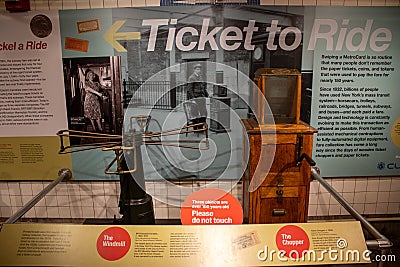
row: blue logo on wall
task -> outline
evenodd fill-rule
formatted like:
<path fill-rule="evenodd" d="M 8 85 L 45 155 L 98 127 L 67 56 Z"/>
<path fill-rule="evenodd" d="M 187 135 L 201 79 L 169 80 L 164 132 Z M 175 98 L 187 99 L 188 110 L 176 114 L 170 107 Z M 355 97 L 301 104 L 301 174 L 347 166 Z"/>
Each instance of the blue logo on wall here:
<path fill-rule="evenodd" d="M 391 170 L 396 170 L 400 169 L 400 164 L 398 163 L 392 162 L 388 163 L 380 162 L 377 164 L 377 168 L 380 170 L 382 170 L 386 168 L 386 169 Z"/>
<path fill-rule="evenodd" d="M 379 170 L 383 170 L 385 167 L 385 163 L 381 162 L 380 161 L 377 165 L 377 167 Z"/>

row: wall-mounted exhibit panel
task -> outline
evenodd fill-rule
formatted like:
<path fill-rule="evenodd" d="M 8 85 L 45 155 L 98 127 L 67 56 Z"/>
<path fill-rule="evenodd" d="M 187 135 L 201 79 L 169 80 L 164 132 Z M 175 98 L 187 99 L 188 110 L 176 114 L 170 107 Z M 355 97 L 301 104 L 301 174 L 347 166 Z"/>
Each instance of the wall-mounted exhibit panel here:
<path fill-rule="evenodd" d="M 183 6 L 74 10 L 41 13 L 1 14 L 0 71 L 0 165 L 0 179 L 50 179 L 55 176 L 52 170 L 71 166 L 75 180 L 115 180 L 119 177 L 104 175 L 104 169 L 112 160 L 113 155 L 99 149 L 66 155 L 58 155 L 57 132 L 64 129 L 121 135 L 130 116 L 152 115 L 147 131 L 156 132 L 184 126 L 188 123 L 184 105 L 188 100 L 188 80 L 196 63 L 202 66 L 201 79 L 210 97 L 218 86 L 226 88 L 227 107 L 217 109 L 209 97 L 204 100 L 208 124 L 212 120 L 215 125 L 228 125 L 228 129 L 209 131 L 210 149 L 201 153 L 173 148 L 142 147 L 145 176 L 146 180 L 227 179 L 238 181 L 242 176 L 242 154 L 245 154 L 242 120 L 258 114 L 260 105 L 254 80 L 258 69 L 294 69 L 302 74 L 302 86 L 297 88 L 296 94 L 311 93 L 310 105 L 291 105 L 281 112 L 279 120 L 298 120 L 298 108 L 311 116 L 310 121 L 299 118 L 319 130 L 314 139 L 313 156 L 325 177 L 400 175 L 400 125 L 397 86 L 400 82 L 398 77 L 400 40 L 398 7 L 295 7 L 232 5 L 193 5 Z M 263 117 L 273 118 L 270 113 L 282 108 L 279 101 L 290 93 L 279 89 L 265 99 L 269 106 L 263 109 Z M 15 166 L 30 167 L 27 158 L 46 163 L 25 173 L 11 171 Z M 93 144 L 93 140 L 70 139 L 71 144 Z M 180 136 L 181 143 L 194 138 L 195 133 Z M 88 76 L 93 76 L 92 81 L 88 82 Z"/>
<path fill-rule="evenodd" d="M 33 12 L 18 14 L 2 14 L 0 18 L 2 25 L 1 29 L 0 60 L 0 158 L 1 179 L 8 179 L 12 180 L 21 179 L 52 179 L 57 173 L 60 168 L 67 167 L 71 168 L 71 158 L 60 157 L 57 153 L 58 139 L 55 134 L 59 129 L 67 127 L 65 101 L 63 90 L 62 59 L 60 39 L 60 32 L 58 12 L 46 12 L 46 14 Z"/>
<path fill-rule="evenodd" d="M 314 51 L 314 68 L 311 124 L 319 130 L 314 148 L 314 157 L 321 169 L 321 174 L 325 176 L 366 176 L 399 175 L 400 171 L 399 120 L 400 108 L 398 104 L 400 93 L 397 89 L 400 79 L 398 73 L 400 65 L 399 61 L 400 53 L 399 47 L 400 41 L 397 37 L 400 33 L 397 26 L 398 20 L 394 17 L 399 13 L 399 8 L 389 9 L 376 7 L 355 9 L 337 8 L 333 14 L 330 8 L 317 8 L 309 42 L 308 49 Z"/>

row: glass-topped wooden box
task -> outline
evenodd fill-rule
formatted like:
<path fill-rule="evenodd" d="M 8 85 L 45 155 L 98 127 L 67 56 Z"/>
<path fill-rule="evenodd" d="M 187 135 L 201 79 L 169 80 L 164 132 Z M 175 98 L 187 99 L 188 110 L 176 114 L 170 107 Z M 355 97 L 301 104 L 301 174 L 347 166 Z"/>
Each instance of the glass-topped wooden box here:
<path fill-rule="evenodd" d="M 265 101 L 260 101 L 260 95 L 255 94 L 253 101 L 255 107 L 254 111 L 260 120 L 259 123 L 264 124 L 271 122 L 271 117 L 273 117 L 275 124 L 298 124 L 300 120 L 301 90 L 301 73 L 296 69 L 272 68 L 264 68 L 256 70 L 254 81 L 257 85 L 267 101 L 271 112 L 265 107 Z"/>

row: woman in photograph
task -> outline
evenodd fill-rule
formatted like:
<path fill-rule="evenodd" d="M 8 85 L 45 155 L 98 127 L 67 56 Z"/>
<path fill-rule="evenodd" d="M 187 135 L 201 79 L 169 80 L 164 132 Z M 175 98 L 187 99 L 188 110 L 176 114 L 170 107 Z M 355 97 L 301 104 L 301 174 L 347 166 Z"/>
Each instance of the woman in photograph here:
<path fill-rule="evenodd" d="M 85 88 L 84 111 L 84 116 L 89 119 L 94 132 L 95 131 L 102 132 L 103 130 L 101 121 L 102 121 L 101 101 L 106 97 L 100 92 L 106 88 L 100 84 L 99 78 L 97 74 L 95 74 L 92 70 L 88 68 L 85 72 Z"/>

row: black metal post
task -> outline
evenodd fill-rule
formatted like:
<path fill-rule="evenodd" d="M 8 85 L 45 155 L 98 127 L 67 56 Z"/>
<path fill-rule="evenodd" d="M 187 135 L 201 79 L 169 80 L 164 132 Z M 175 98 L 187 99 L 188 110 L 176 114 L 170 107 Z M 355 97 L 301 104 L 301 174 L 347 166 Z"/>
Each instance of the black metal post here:
<path fill-rule="evenodd" d="M 176 78 L 176 74 L 175 73 L 171 73 L 170 76 L 170 99 L 171 107 L 172 109 L 176 107 L 177 105 L 177 101 L 176 97 L 177 97 Z"/>
<path fill-rule="evenodd" d="M 122 219 L 114 219 L 114 223 L 119 224 L 148 225 L 155 224 L 155 219 L 152 198 L 145 190 L 145 182 L 141 150 L 142 140 L 142 133 L 133 130 L 125 134 L 124 137 L 127 141 L 123 142 L 125 147 L 134 146 L 136 151 L 130 150 L 124 150 L 124 158 L 121 162 L 121 170 L 125 172 L 120 175 L 120 198 L 119 202 L 120 214 L 122 214 Z M 128 174 L 129 169 L 128 164 L 131 162 L 136 162 L 136 171 Z"/>
<path fill-rule="evenodd" d="M 128 103 L 127 96 L 127 84 L 125 78 L 122 83 L 123 87 L 123 108 L 126 108 L 127 107 L 129 102 Z"/>

